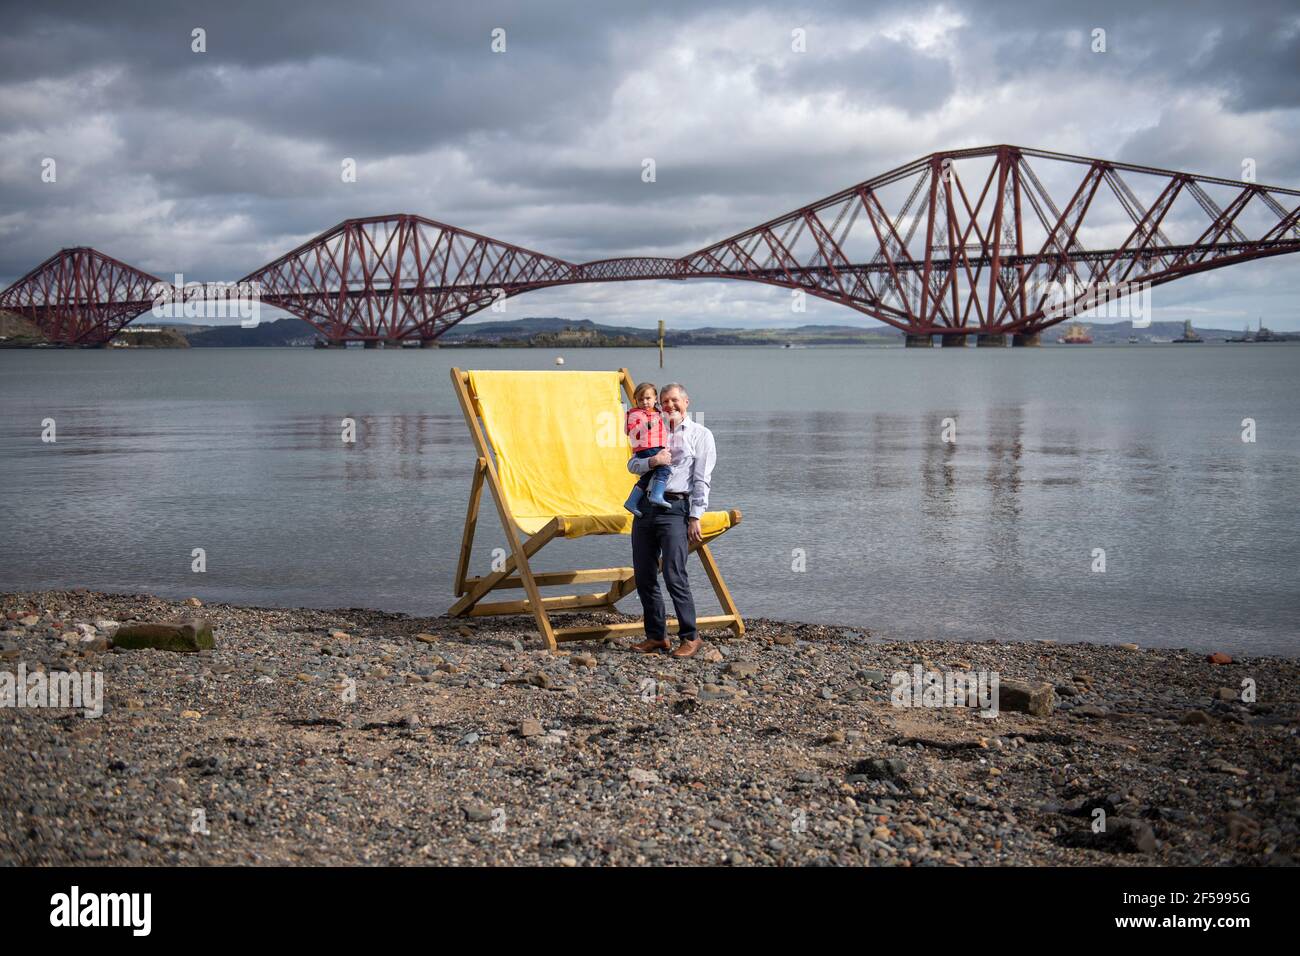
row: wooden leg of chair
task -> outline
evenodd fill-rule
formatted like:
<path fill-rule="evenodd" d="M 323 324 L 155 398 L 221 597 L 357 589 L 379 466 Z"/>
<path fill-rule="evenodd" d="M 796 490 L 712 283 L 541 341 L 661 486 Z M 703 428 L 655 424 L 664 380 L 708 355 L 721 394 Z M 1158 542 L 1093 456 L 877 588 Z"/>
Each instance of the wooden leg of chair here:
<path fill-rule="evenodd" d="M 524 553 L 524 549 L 517 536 L 511 533 L 509 537 L 516 556 L 516 565 L 541 635 L 552 652 L 556 651 L 558 647 L 552 627 L 537 584 L 528 562 L 528 556 Z"/>
<path fill-rule="evenodd" d="M 707 545 L 701 544 L 698 549 L 699 556 L 724 612 L 729 615 L 734 615 L 736 621 L 730 626 L 737 637 L 742 636 L 744 632 L 744 626 L 743 621 L 724 581 L 713 557 Z"/>
<path fill-rule="evenodd" d="M 458 598 L 465 593 L 465 580 L 467 576 L 470 558 L 487 463 L 485 459 L 479 458 L 476 463 L 469 500 L 460 553 L 456 572 L 454 593 Z"/>
<path fill-rule="evenodd" d="M 464 616 L 480 600 L 493 590 L 501 582 L 517 570 L 518 560 L 515 553 L 507 555 L 501 569 L 479 578 L 447 612 L 448 616 Z M 559 519 L 555 519 L 524 542 L 522 546 L 524 558 L 531 557 L 558 534 Z"/>
<path fill-rule="evenodd" d="M 506 499 L 495 467 L 490 457 L 487 440 L 478 418 L 467 384 L 469 376 L 454 366 L 450 372 L 462 411 L 478 451 L 478 466 L 482 468 L 520 577 L 538 624 L 538 629 L 551 651 L 557 650 L 557 642 L 537 585 L 528 562 L 529 550 L 521 543 L 510 506 Z M 462 612 L 474 603 L 501 578 L 489 576 L 470 592 L 478 592 L 471 600 L 458 602 Z M 548 539 L 535 534 L 529 543 L 536 539 L 538 548 Z M 558 518 L 548 525 L 550 536 L 554 536 Z"/>

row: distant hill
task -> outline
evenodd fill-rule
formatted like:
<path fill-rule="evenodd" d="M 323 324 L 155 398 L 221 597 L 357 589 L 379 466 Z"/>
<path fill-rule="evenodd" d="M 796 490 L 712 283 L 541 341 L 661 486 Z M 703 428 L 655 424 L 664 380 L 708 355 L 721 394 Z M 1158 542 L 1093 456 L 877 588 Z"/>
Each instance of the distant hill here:
<path fill-rule="evenodd" d="M 191 347 L 266 347 L 311 346 L 321 335 L 308 323 L 298 318 L 283 318 L 270 322 L 263 322 L 252 328 L 244 328 L 237 325 L 211 327 L 204 330 L 186 334 Z M 178 329 L 184 331 L 184 327 L 177 325 Z"/>
<path fill-rule="evenodd" d="M 879 345 L 902 341 L 902 333 L 890 327 L 883 326 L 819 325 L 807 325 L 789 328 L 745 329 L 708 327 L 666 331 L 665 344 L 678 346 L 705 345 L 767 345 L 771 346 L 798 345 Z"/>
<path fill-rule="evenodd" d="M 39 327 L 25 318 L 14 313 L 0 310 L 0 347 L 28 347 L 46 342 L 46 338 Z"/>
<path fill-rule="evenodd" d="M 181 331 L 174 327 L 128 325 L 119 331 L 108 344 L 115 348 L 190 348 L 189 342 Z"/>
<path fill-rule="evenodd" d="M 560 317 L 528 317 L 516 319 L 467 322 L 452 327 L 437 341 L 448 348 L 488 347 L 647 347 L 656 344 L 657 328 L 600 324 L 587 319 L 567 319 Z M 742 345 L 830 347 L 845 345 L 901 345 L 903 334 L 890 326 L 850 324 L 811 324 L 791 327 L 751 329 L 708 327 L 666 329 L 665 345 L 673 347 Z M 213 326 L 164 321 L 147 323 L 171 333 L 140 345 L 185 347 L 182 337 L 193 347 L 309 347 L 323 337 L 311 324 L 296 318 L 283 318 L 246 329 L 237 325 Z M 1182 335 L 1183 320 L 1153 322 L 1149 327 L 1134 329 L 1129 321 L 1109 323 L 1080 322 L 1091 334 L 1094 344 L 1124 344 L 1133 336 L 1144 342 L 1167 342 Z M 0 311 L 0 347 L 29 347 L 45 341 L 38 327 L 19 316 Z M 1241 331 L 1197 327 L 1197 331 L 1206 343 L 1241 337 Z M 1056 344 L 1070 322 L 1051 327 L 1042 335 L 1043 344 Z M 1279 340 L 1300 341 L 1300 333 L 1276 333 Z M 117 341 L 131 338 L 129 325 Z"/>
<path fill-rule="evenodd" d="M 657 328 L 601 324 L 588 319 L 568 319 L 561 317 L 526 317 L 517 319 L 464 322 L 449 329 L 438 341 L 444 347 L 633 347 L 655 345 Z M 880 345 L 901 344 L 903 333 L 883 325 L 811 324 L 791 327 L 751 329 L 706 326 L 665 330 L 665 344 L 670 347 L 744 345 L 795 346 Z M 247 329 L 236 326 L 188 326 L 175 324 L 193 346 L 309 346 L 322 336 L 309 324 L 299 319 L 286 318 Z M 1143 341 L 1168 341 L 1182 335 L 1182 320 L 1153 322 L 1150 327 L 1134 330 L 1130 322 L 1105 323 L 1081 322 L 1090 332 L 1095 344 L 1126 343 L 1133 334 Z M 1239 330 L 1196 328 L 1207 343 L 1240 336 Z M 1043 333 L 1044 344 L 1056 343 L 1069 323 L 1060 323 Z"/>
<path fill-rule="evenodd" d="M 1077 323 L 1089 331 L 1094 344 L 1108 344 L 1127 343 L 1130 337 L 1136 337 L 1143 342 L 1167 342 L 1182 336 L 1184 329 L 1183 320 L 1171 321 L 1154 321 L 1147 327 L 1134 328 L 1131 321 L 1104 323 L 1082 321 Z M 1229 338 L 1240 338 L 1243 331 L 1200 327 L 1194 324 L 1195 330 L 1205 342 L 1222 342 Z M 1053 343 L 1059 340 L 1071 322 L 1067 321 L 1051 328 L 1044 333 L 1043 338 L 1046 342 Z M 1285 334 L 1277 333 L 1279 340 L 1295 340 L 1300 339 L 1295 333 Z"/>
<path fill-rule="evenodd" d="M 440 341 L 448 345 L 558 345 L 562 344 L 639 345 L 654 344 L 657 339 L 657 328 L 632 327 L 605 325 L 586 320 L 577 320 L 549 317 L 529 317 L 520 319 L 459 324 L 444 334 Z M 901 333 L 886 327 L 810 325 L 783 329 L 744 329 L 713 327 L 665 330 L 666 346 L 712 345 L 875 344 L 901 339 Z"/>
<path fill-rule="evenodd" d="M 587 320 L 575 320 L 552 317 L 532 317 L 515 320 L 482 322 L 458 325 L 447 331 L 439 340 L 441 345 L 449 347 L 646 347 L 656 344 L 657 330 L 603 325 Z"/>
<path fill-rule="evenodd" d="M 585 319 L 577 320 L 554 317 L 529 317 L 515 320 L 488 321 L 459 324 L 444 334 L 439 341 L 450 343 L 472 342 L 486 344 L 500 343 L 519 344 L 562 344 L 567 339 L 576 344 L 589 344 L 612 339 L 624 340 L 628 344 L 643 344 L 655 342 L 658 330 L 633 327 L 622 327 L 599 324 Z"/>

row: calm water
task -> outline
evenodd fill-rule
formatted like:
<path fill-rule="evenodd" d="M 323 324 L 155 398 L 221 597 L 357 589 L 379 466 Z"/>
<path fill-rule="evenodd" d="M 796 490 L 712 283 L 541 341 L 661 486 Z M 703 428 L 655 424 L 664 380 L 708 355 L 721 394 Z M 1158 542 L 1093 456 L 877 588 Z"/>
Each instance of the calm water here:
<path fill-rule="evenodd" d="M 1300 347 L 1204 345 L 1022 350 L 696 348 L 669 350 L 663 372 L 651 350 L 575 350 L 565 353 L 568 369 L 630 368 L 635 378 L 687 383 L 699 419 L 714 430 L 720 450 L 711 505 L 742 508 L 745 522 L 718 542 L 716 554 L 743 614 L 865 626 L 894 637 L 1085 640 L 1293 655 L 1300 651 Z M 191 351 L 0 351 L 0 590 L 79 586 L 253 604 L 361 607 L 436 614 L 447 608 L 474 458 L 449 381 L 449 367 L 550 368 L 554 353 L 541 350 L 355 351 L 200 349 Z M 591 538 L 547 546 L 540 568 L 631 562 L 627 538 Z M 487 501 L 475 553 L 479 574 L 503 539 Z M 700 610 L 717 608 L 702 571 L 691 563 Z M 356 445 L 340 442 L 340 418 L 358 422 Z M 207 573 L 191 573 L 191 550 L 206 548 Z M 44 418 L 57 421 L 57 443 L 39 440 Z M 1245 417 L 1257 422 L 1257 442 L 1240 440 Z M 956 443 L 940 440 L 945 418 L 955 419 Z M 1095 548 L 1105 549 L 1106 572 L 1092 572 Z M 640 613 L 634 594 L 619 609 Z M 807 570 L 791 570 L 801 548 Z"/>

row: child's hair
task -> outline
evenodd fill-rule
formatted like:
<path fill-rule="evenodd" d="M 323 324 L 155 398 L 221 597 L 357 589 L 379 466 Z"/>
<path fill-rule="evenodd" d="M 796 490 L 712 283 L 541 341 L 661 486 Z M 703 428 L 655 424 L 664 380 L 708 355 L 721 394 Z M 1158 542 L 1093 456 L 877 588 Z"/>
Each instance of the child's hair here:
<path fill-rule="evenodd" d="M 649 382 L 644 382 L 636 386 L 633 395 L 634 402 L 639 403 L 644 392 L 649 391 L 655 393 L 656 397 L 658 393 L 657 386 Z"/>

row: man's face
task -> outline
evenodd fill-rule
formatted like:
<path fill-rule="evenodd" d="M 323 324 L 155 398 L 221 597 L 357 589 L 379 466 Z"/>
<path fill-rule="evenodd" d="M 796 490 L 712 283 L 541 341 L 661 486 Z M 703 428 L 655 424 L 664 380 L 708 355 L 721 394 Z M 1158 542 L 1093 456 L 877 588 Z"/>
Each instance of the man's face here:
<path fill-rule="evenodd" d="M 660 402 L 662 411 L 673 426 L 682 420 L 689 406 L 689 398 L 678 389 L 669 389 L 660 394 Z"/>

